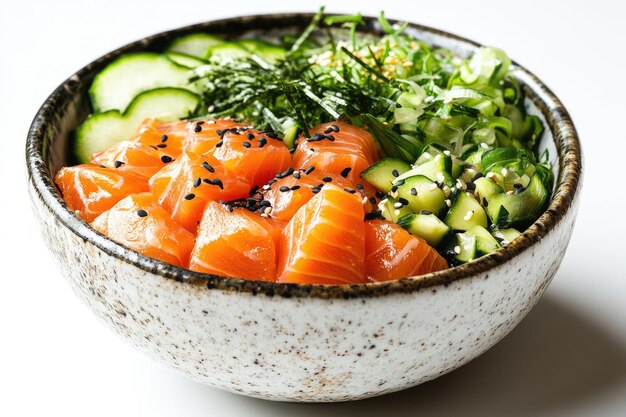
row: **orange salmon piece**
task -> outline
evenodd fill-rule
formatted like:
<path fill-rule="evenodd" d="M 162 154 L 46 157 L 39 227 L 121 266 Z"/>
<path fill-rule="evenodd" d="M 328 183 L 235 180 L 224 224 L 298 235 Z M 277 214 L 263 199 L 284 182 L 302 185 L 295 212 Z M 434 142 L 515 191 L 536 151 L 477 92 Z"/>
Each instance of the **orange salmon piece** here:
<path fill-rule="evenodd" d="M 327 185 L 314 197 L 299 209 L 284 229 L 279 251 L 278 274 L 278 282 L 310 284 L 352 284 L 365 282 L 365 244 L 364 209 L 359 198 L 334 185 Z"/>
<path fill-rule="evenodd" d="M 184 152 L 180 158 L 164 167 L 149 180 L 150 190 L 157 198 L 160 204 L 169 212 L 175 220 L 189 231 L 195 234 L 205 207 L 208 201 L 230 200 L 248 197 L 250 189 L 248 182 L 244 179 L 226 172 L 219 161 L 214 161 L 191 152 Z"/>
<path fill-rule="evenodd" d="M 446 260 L 433 248 L 423 240 L 413 235 L 394 223 L 382 220 L 373 220 L 365 222 L 365 262 L 368 279 L 372 281 L 386 281 L 421 275 L 449 268 Z"/>
<path fill-rule="evenodd" d="M 189 269 L 194 271 L 229 277 L 234 277 L 254 280 L 275 281 L 276 275 L 276 250 L 273 234 L 270 230 L 272 225 L 259 215 L 242 208 L 238 208 L 231 211 L 221 203 L 209 202 L 206 207 L 199 227 L 195 245 L 191 254 Z"/>
<path fill-rule="evenodd" d="M 159 205 L 155 197 L 149 193 L 139 193 L 130 195 L 121 200 L 110 209 L 104 212 L 93 221 L 92 227 L 99 232 L 107 236 L 111 239 L 131 249 L 150 257 L 156 258 L 176 266 L 187 267 L 189 256 L 194 245 L 194 236 L 171 218 L 170 214 Z"/>
<path fill-rule="evenodd" d="M 98 215 L 114 206 L 120 200 L 130 194 L 148 191 L 149 187 L 146 179 L 131 173 L 118 170 L 114 168 L 102 168 L 96 165 L 87 164 L 70 167 L 64 167 L 55 175 L 55 181 L 61 192 L 64 200 L 68 206 L 87 222 L 92 222 Z"/>

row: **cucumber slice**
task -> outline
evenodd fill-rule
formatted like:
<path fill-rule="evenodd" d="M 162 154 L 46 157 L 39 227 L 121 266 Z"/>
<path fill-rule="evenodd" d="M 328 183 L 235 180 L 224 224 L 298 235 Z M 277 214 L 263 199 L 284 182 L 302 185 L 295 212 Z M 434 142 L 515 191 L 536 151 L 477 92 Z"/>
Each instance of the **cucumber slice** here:
<path fill-rule="evenodd" d="M 237 42 L 242 46 L 252 53 L 257 55 L 266 61 L 270 63 L 274 63 L 281 59 L 285 59 L 285 49 L 281 47 L 262 40 L 252 39 L 244 39 Z"/>
<path fill-rule="evenodd" d="M 548 199 L 549 195 L 539 175 L 535 173 L 532 177 L 528 186 L 525 190 L 516 194 L 498 194 L 488 199 L 487 211 L 493 223 L 499 227 L 520 226 L 526 226 L 537 218 L 544 208 Z"/>
<path fill-rule="evenodd" d="M 521 234 L 519 231 L 513 228 L 509 228 L 507 229 L 499 229 L 493 232 L 492 234 L 501 245 L 507 245 Z"/>
<path fill-rule="evenodd" d="M 399 159 L 387 157 L 372 165 L 362 172 L 360 176 L 376 188 L 384 192 L 389 193 L 392 187 L 394 180 L 412 168 L 409 163 Z"/>
<path fill-rule="evenodd" d="M 230 60 L 238 58 L 244 58 L 250 56 L 250 52 L 246 48 L 235 42 L 224 42 L 217 45 L 208 48 L 203 58 L 207 60 L 216 61 Z"/>
<path fill-rule="evenodd" d="M 446 236 L 450 233 L 451 229 L 434 214 L 426 214 L 416 213 L 403 216 L 397 221 L 398 225 L 410 232 L 410 233 L 423 239 L 431 246 L 438 246 Z"/>
<path fill-rule="evenodd" d="M 125 54 L 118 58 L 96 75 L 90 88 L 89 93 L 95 113 L 111 110 L 118 110 L 123 113 L 134 98 L 142 92 L 160 87 L 180 87 L 194 91 L 194 86 L 188 81 L 191 75 L 190 71 L 174 63 L 164 55 L 147 52 Z"/>
<path fill-rule="evenodd" d="M 195 57 L 200 58 L 204 57 L 208 48 L 222 43 L 224 40 L 220 37 L 203 33 L 197 33 L 184 36 L 174 40 L 167 49 L 167 52 L 174 52 L 186 54 Z"/>
<path fill-rule="evenodd" d="M 411 170 L 406 172 L 397 178 L 396 181 L 397 182 L 412 176 L 419 175 L 427 177 L 432 181 L 448 184 L 453 184 L 454 180 L 451 174 L 452 170 L 452 161 L 451 156 L 442 153 L 434 156 L 433 159 L 425 161 L 419 165 L 414 166 Z"/>
<path fill-rule="evenodd" d="M 470 233 L 467 232 L 463 233 L 457 233 L 457 248 L 455 248 L 455 252 L 458 252 L 455 257 L 456 260 L 463 263 L 468 262 L 476 258 L 476 236 Z"/>
<path fill-rule="evenodd" d="M 203 60 L 187 54 L 175 52 L 169 52 L 164 55 L 171 61 L 180 66 L 191 69 L 207 64 L 207 62 Z"/>
<path fill-rule="evenodd" d="M 467 232 L 473 234 L 476 238 L 476 250 L 478 255 L 482 255 L 490 253 L 496 250 L 501 247 L 497 240 L 491 235 L 488 230 L 481 226 L 476 226 Z"/>
<path fill-rule="evenodd" d="M 121 114 L 117 109 L 91 115 L 85 121 L 77 130 L 74 151 L 79 163 L 89 163 L 94 153 L 108 148 L 121 141 L 128 139 L 143 119 L 153 117 L 168 121 L 187 117 L 193 113 L 198 106 L 200 98 L 187 90 L 178 88 L 158 88 L 141 93 L 132 101 L 125 112 Z"/>
<path fill-rule="evenodd" d="M 396 208 L 396 204 L 399 201 L 389 195 L 386 198 L 387 201 L 383 204 L 379 204 L 379 208 L 381 212 L 382 217 L 389 221 L 396 222 L 401 218 L 405 216 L 413 213 L 411 209 L 407 206 L 403 206 L 399 208 Z"/>
<path fill-rule="evenodd" d="M 489 201 L 490 198 L 497 194 L 503 193 L 503 189 L 497 184 L 492 180 L 485 177 L 482 177 L 475 180 L 474 183 L 476 188 L 475 191 L 478 195 L 479 201 L 485 205 L 484 200 Z"/>
<path fill-rule="evenodd" d="M 454 230 L 459 230 L 466 231 L 471 229 L 476 226 L 481 226 L 485 228 L 488 226 L 487 217 L 486 213 L 476 199 L 468 193 L 463 192 L 458 195 L 456 200 L 447 215 L 444 222 Z"/>
<path fill-rule="evenodd" d="M 417 175 L 405 179 L 403 184 L 397 188 L 398 199 L 403 198 L 407 200 L 408 206 L 415 212 L 428 211 L 435 214 L 439 213 L 445 205 L 445 194 L 435 183 L 426 177 L 421 175 Z"/>
<path fill-rule="evenodd" d="M 295 148 L 295 142 L 298 133 L 299 127 L 297 123 L 294 119 L 288 118 L 282 123 L 283 133 L 283 140 L 286 146 L 290 149 Z"/>

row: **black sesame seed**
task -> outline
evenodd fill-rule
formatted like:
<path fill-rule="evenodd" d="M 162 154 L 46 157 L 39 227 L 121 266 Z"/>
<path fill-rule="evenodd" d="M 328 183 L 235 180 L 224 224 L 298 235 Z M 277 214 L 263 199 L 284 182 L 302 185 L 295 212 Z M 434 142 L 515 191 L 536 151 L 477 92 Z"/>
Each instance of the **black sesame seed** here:
<path fill-rule="evenodd" d="M 345 178 L 348 176 L 352 168 L 351 167 L 347 167 L 342 170 L 340 175 Z"/>
<path fill-rule="evenodd" d="M 205 121 L 199 120 L 201 121 L 197 121 L 196 123 L 197 125 L 201 125 L 205 124 Z"/>
<path fill-rule="evenodd" d="M 432 212 L 427 210 L 422 210 L 421 209 L 420 214 L 424 215 L 428 215 L 432 214 Z"/>
<path fill-rule="evenodd" d="M 219 148 L 223 145 L 223 141 L 221 140 L 215 144 L 215 147 Z"/>
<path fill-rule="evenodd" d="M 376 191 L 376 197 L 379 199 L 383 199 L 385 197 L 385 193 L 384 193 L 380 191 Z"/>
<path fill-rule="evenodd" d="M 153 145 L 149 145 L 150 147 L 151 148 L 155 150 L 159 150 L 158 149 L 157 147 Z"/>
<path fill-rule="evenodd" d="M 184 196 L 185 200 L 191 200 L 195 198 L 195 194 L 191 193 L 188 194 Z"/>
<path fill-rule="evenodd" d="M 250 133 L 247 133 L 246 137 L 250 140 L 253 140 L 255 138 L 254 134 Z"/>
<path fill-rule="evenodd" d="M 381 213 L 381 211 L 379 211 L 375 210 L 365 214 L 364 219 L 367 220 L 372 220 L 380 217 Z"/>
<path fill-rule="evenodd" d="M 325 138 L 329 140 L 330 141 L 335 141 L 335 137 L 329 134 L 325 135 Z"/>
<path fill-rule="evenodd" d="M 204 168 L 208 171 L 212 173 L 216 171 L 215 170 L 211 165 L 206 162 L 203 162 L 202 164 L 203 168 Z"/>
<path fill-rule="evenodd" d="M 331 182 L 332 180 L 332 178 L 328 176 L 327 176 L 323 178 L 322 177 L 322 181 L 327 182 Z"/>
<path fill-rule="evenodd" d="M 202 181 L 200 177 L 199 177 L 194 181 L 193 185 L 194 187 L 198 187 L 200 186 Z"/>
<path fill-rule="evenodd" d="M 166 155 L 162 155 L 164 156 L 161 156 L 161 161 L 164 163 L 168 163 L 172 161 L 173 160 L 170 156 Z"/>
<path fill-rule="evenodd" d="M 480 178 L 484 177 L 484 174 L 480 172 L 477 173 L 473 176 L 472 181 L 473 182 Z"/>
<path fill-rule="evenodd" d="M 162 149 L 167 147 L 167 144 L 160 144 L 156 146 L 158 147 L 156 148 L 160 148 Z"/>
<path fill-rule="evenodd" d="M 334 132 L 334 130 L 333 129 L 329 127 L 330 128 L 328 128 L 324 130 L 324 134 L 328 134 L 332 132 Z"/>
<path fill-rule="evenodd" d="M 348 187 L 344 188 L 344 192 L 345 191 L 349 193 L 352 194 L 356 193 L 356 190 L 355 189 L 347 188 Z"/>
<path fill-rule="evenodd" d="M 369 202 L 374 205 L 375 203 L 376 205 L 376 199 L 373 197 L 369 197 Z"/>
<path fill-rule="evenodd" d="M 314 194 L 316 194 L 320 192 L 322 190 L 318 187 L 312 187 L 311 190 Z"/>
<path fill-rule="evenodd" d="M 476 185 L 472 182 L 466 184 L 466 189 L 470 191 L 474 190 L 476 189 Z"/>
<path fill-rule="evenodd" d="M 196 126 L 194 128 L 194 132 L 198 133 L 202 131 L 202 126 L 200 124 L 196 124 Z"/>
<path fill-rule="evenodd" d="M 333 130 L 335 132 L 339 132 L 339 127 L 336 125 L 330 125 L 330 127 L 329 128 Z"/>
<path fill-rule="evenodd" d="M 415 195 L 414 196 L 418 194 L 417 190 L 415 188 L 411 188 L 410 191 L 411 195 Z"/>
<path fill-rule="evenodd" d="M 226 133 L 226 130 L 223 130 L 219 129 L 215 131 L 217 132 L 216 133 L 221 137 Z"/>
<path fill-rule="evenodd" d="M 286 192 L 290 191 L 290 187 L 286 186 L 281 186 L 279 189 L 280 192 Z"/>
<path fill-rule="evenodd" d="M 401 197 L 398 199 L 398 203 L 399 202 L 404 206 L 408 205 L 409 203 L 410 202 L 406 199 Z"/>
<path fill-rule="evenodd" d="M 292 148 L 289 150 L 290 154 L 293 154 L 296 150 L 295 146 L 294 148 Z"/>
<path fill-rule="evenodd" d="M 286 170 L 282 172 L 275 174 L 275 178 L 276 178 L 280 179 L 288 176 L 293 174 L 294 170 L 294 169 L 290 167 Z"/>
<path fill-rule="evenodd" d="M 268 200 L 263 200 L 259 202 L 259 206 L 262 207 L 271 207 L 271 202 Z"/>
<path fill-rule="evenodd" d="M 274 132 L 270 131 L 265 133 L 266 135 L 267 136 L 273 139 L 277 139 L 280 140 L 279 136 Z"/>
<path fill-rule="evenodd" d="M 291 187 L 291 189 L 292 191 L 300 189 L 300 186 L 299 185 L 295 185 Z"/>
<path fill-rule="evenodd" d="M 397 185 L 393 185 L 395 186 L 392 186 L 390 191 L 392 192 L 396 192 L 398 190 L 398 186 Z"/>
<path fill-rule="evenodd" d="M 161 136 L 160 141 L 163 143 L 167 141 L 168 140 L 168 136 L 164 134 L 164 135 Z"/>
<path fill-rule="evenodd" d="M 251 143 L 246 141 L 247 142 L 243 142 L 243 146 L 246 148 L 250 148 L 251 147 Z"/>
<path fill-rule="evenodd" d="M 141 209 L 137 211 L 137 215 L 140 217 L 146 217 L 148 214 L 145 210 Z"/>
<path fill-rule="evenodd" d="M 359 182 L 358 184 L 357 182 L 356 187 L 359 191 L 363 191 L 363 187 Z"/>
<path fill-rule="evenodd" d="M 304 170 L 305 174 L 309 175 L 310 174 L 315 170 L 315 166 L 312 166 L 308 167 L 305 171 Z"/>
<path fill-rule="evenodd" d="M 215 177 L 212 181 L 213 184 L 219 186 L 220 189 L 224 189 L 224 187 L 223 183 L 220 179 L 216 178 Z"/>
<path fill-rule="evenodd" d="M 513 184 L 513 186 L 514 188 L 519 189 L 523 188 L 523 185 L 520 183 L 517 183 Z"/>
<path fill-rule="evenodd" d="M 398 170 L 394 169 L 392 172 L 392 174 L 394 177 L 398 177 L 399 175 L 399 174 Z"/>
<path fill-rule="evenodd" d="M 115 168 L 119 168 L 125 163 L 123 162 L 118 160 L 117 159 L 114 163 Z"/>
<path fill-rule="evenodd" d="M 483 197 L 482 201 L 483 205 L 483 206 L 487 207 L 488 205 L 488 200 L 487 202 L 486 198 Z"/>
<path fill-rule="evenodd" d="M 229 212 L 233 212 L 234 208 L 233 205 L 227 204 L 226 207 Z"/>
<path fill-rule="evenodd" d="M 104 165 L 99 165 L 100 168 L 106 168 L 106 166 Z"/>

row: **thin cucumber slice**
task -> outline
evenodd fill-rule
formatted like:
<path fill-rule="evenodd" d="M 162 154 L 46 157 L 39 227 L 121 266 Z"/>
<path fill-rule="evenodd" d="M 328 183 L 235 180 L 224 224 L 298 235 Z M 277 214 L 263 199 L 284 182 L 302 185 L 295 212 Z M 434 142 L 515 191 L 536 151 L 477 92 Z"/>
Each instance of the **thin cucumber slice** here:
<path fill-rule="evenodd" d="M 522 234 L 519 231 L 513 228 L 509 228 L 507 229 L 498 229 L 492 233 L 498 242 L 503 246 L 508 244 Z"/>
<path fill-rule="evenodd" d="M 224 42 L 217 45 L 208 48 L 203 58 L 210 61 L 217 61 L 230 60 L 240 58 L 244 58 L 250 56 L 250 51 L 236 42 Z"/>
<path fill-rule="evenodd" d="M 413 213 L 411 209 L 407 206 L 403 206 L 399 207 L 398 200 L 388 195 L 378 206 L 382 217 L 389 221 L 398 222 L 400 218 Z"/>
<path fill-rule="evenodd" d="M 479 255 L 484 255 L 492 252 L 496 250 L 501 247 L 497 240 L 491 235 L 488 230 L 481 226 L 476 226 L 467 232 L 476 236 L 476 250 Z"/>
<path fill-rule="evenodd" d="M 257 55 L 266 61 L 270 63 L 274 63 L 281 59 L 285 59 L 285 49 L 281 47 L 262 40 L 252 39 L 245 39 L 237 41 L 237 43 L 245 48 L 252 53 Z"/>
<path fill-rule="evenodd" d="M 448 184 L 452 184 L 454 180 L 451 174 L 453 166 L 451 156 L 441 153 L 435 155 L 433 158 L 413 167 L 413 168 L 397 178 L 396 182 L 415 175 L 421 175 L 426 177 L 433 181 Z"/>
<path fill-rule="evenodd" d="M 299 127 L 297 123 L 294 119 L 288 118 L 282 123 L 283 135 L 283 140 L 286 146 L 290 149 L 295 148 L 295 142 L 298 133 Z"/>
<path fill-rule="evenodd" d="M 224 40 L 220 37 L 203 33 L 197 33 L 184 36 L 174 40 L 167 49 L 167 52 L 174 52 L 186 54 L 195 57 L 200 58 L 204 57 L 208 48 L 222 43 Z"/>
<path fill-rule="evenodd" d="M 143 119 L 153 117 L 165 121 L 169 121 L 189 117 L 198 106 L 200 98 L 187 90 L 178 88 L 158 88 L 141 93 L 133 100 L 124 113 L 114 110 L 90 115 L 77 130 L 74 151 L 79 163 L 89 163 L 94 153 L 108 148 L 119 142 L 129 138 Z"/>
<path fill-rule="evenodd" d="M 97 74 L 90 88 L 89 93 L 95 113 L 111 110 L 125 111 L 132 100 L 139 94 L 145 91 L 161 87 L 175 87 L 186 88 L 193 92 L 194 86 L 188 81 L 191 75 L 190 71 L 174 63 L 164 55 L 147 52 L 125 54 L 118 58 Z"/>
<path fill-rule="evenodd" d="M 403 184 L 397 188 L 397 196 L 398 200 L 405 199 L 411 209 L 415 212 L 420 212 L 427 211 L 436 214 L 440 212 L 445 205 L 445 194 L 435 183 L 426 177 L 421 175 L 417 175 L 405 179 Z"/>
<path fill-rule="evenodd" d="M 468 193 L 463 192 L 458 195 L 456 200 L 447 215 L 444 222 L 454 230 L 466 231 L 471 229 L 476 226 L 481 226 L 485 228 L 488 226 L 487 216 L 484 210 L 475 198 Z"/>
<path fill-rule="evenodd" d="M 361 177 L 378 189 L 387 193 L 391 190 L 394 180 L 411 169 L 411 165 L 401 159 L 387 157 L 372 165 L 361 173 Z"/>
<path fill-rule="evenodd" d="M 414 213 L 402 217 L 397 221 L 398 225 L 410 232 L 410 233 L 423 239 L 430 245 L 434 247 L 439 245 L 446 236 L 450 233 L 451 229 L 434 214 L 428 214 Z"/>
<path fill-rule="evenodd" d="M 470 233 L 467 232 L 463 233 L 457 233 L 457 247 L 455 247 L 455 253 L 457 253 L 455 257 L 456 260 L 463 263 L 468 262 L 476 258 L 476 236 Z"/>
<path fill-rule="evenodd" d="M 480 202 L 484 205 L 489 199 L 497 194 L 503 193 L 503 188 L 490 179 L 485 177 L 481 177 L 474 181 L 475 187 L 475 192 L 478 196 Z"/>
<path fill-rule="evenodd" d="M 174 52 L 168 52 L 164 55 L 171 61 L 180 66 L 191 69 L 195 68 L 199 66 L 206 65 L 207 63 L 206 61 L 196 57 L 182 53 Z"/>

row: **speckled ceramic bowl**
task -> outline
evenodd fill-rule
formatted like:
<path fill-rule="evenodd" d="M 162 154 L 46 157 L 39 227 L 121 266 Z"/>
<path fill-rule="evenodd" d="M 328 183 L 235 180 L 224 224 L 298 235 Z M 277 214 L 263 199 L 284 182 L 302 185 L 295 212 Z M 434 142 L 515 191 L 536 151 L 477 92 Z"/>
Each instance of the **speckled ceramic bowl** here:
<path fill-rule="evenodd" d="M 121 246 L 92 230 L 64 204 L 51 178 L 66 162 L 69 135 L 88 113 L 86 91 L 94 74 L 122 53 L 143 50 L 161 50 L 172 38 L 199 30 L 229 36 L 267 34 L 267 27 L 275 31 L 300 31 L 310 20 L 311 14 L 290 14 L 244 17 L 201 24 L 154 35 L 118 49 L 83 68 L 54 91 L 39 110 L 29 132 L 26 151 L 31 196 L 44 239 L 62 271 L 79 297 L 115 332 L 157 360 L 202 383 L 251 396 L 275 400 L 310 401 L 339 401 L 360 399 L 408 388 L 452 371 L 486 351 L 508 333 L 528 313 L 544 291 L 557 270 L 565 252 L 574 226 L 581 186 L 581 153 L 576 131 L 563 105 L 535 76 L 517 65 L 514 72 L 527 94 L 529 110 L 541 115 L 548 127 L 541 146 L 552 150 L 557 175 L 556 190 L 548 210 L 522 236 L 506 247 L 469 264 L 425 276 L 387 283 L 344 286 L 316 286 L 254 282 L 193 273 L 146 257 Z M 409 25 L 408 33 L 431 44 L 446 47 L 465 57 L 477 48 L 477 43 L 419 25 Z M 369 31 L 378 31 L 375 19 L 367 19 Z"/>

